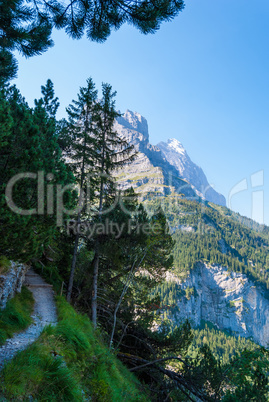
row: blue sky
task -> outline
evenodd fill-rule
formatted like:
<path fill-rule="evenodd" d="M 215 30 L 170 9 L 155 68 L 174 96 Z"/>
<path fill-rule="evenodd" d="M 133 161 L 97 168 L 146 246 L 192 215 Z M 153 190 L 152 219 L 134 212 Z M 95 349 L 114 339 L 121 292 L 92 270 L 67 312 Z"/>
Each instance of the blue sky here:
<path fill-rule="evenodd" d="M 40 87 L 49 77 L 54 82 L 56 94 L 62 102 L 58 117 L 65 117 L 65 108 L 76 96 L 80 86 L 84 86 L 87 78 L 91 76 L 99 89 L 102 82 L 109 82 L 117 92 L 117 107 L 123 112 L 127 109 L 139 112 L 148 120 L 151 144 L 173 137 L 182 142 L 192 160 L 202 167 L 212 185 L 228 199 L 233 194 L 229 206 L 240 213 L 269 224 L 269 161 L 268 157 L 269 143 L 269 4 L 268 0 L 256 0 L 254 4 L 249 0 L 188 0 L 184 11 L 173 21 L 163 24 L 157 34 L 145 36 L 126 24 L 103 44 L 96 44 L 84 39 L 77 41 L 71 40 L 63 32 L 55 31 L 53 37 L 55 46 L 44 54 L 27 60 L 19 57 L 19 74 L 15 82 L 30 105 L 40 94 Z"/>

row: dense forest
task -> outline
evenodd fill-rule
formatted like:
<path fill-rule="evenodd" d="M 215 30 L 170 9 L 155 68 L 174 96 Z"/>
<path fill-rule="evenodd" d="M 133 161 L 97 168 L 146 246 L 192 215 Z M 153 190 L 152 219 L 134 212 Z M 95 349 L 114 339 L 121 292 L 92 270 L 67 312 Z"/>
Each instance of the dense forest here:
<path fill-rule="evenodd" d="M 264 289 L 268 299 L 269 279 L 269 259 L 268 254 L 269 246 L 268 227 L 257 224 L 249 219 L 244 219 L 237 214 L 231 212 L 226 208 L 217 206 L 203 201 L 199 202 L 185 199 L 178 196 L 169 196 L 163 199 L 147 200 L 146 207 L 149 212 L 155 208 L 161 207 L 166 215 L 175 242 L 175 246 L 173 250 L 174 264 L 174 270 L 179 274 L 186 274 L 194 267 L 197 262 L 202 261 L 227 267 L 229 271 L 244 273 L 249 279 L 253 281 Z"/>
<path fill-rule="evenodd" d="M 253 342 L 243 337 L 236 337 L 228 333 L 226 333 L 217 329 L 210 323 L 203 322 L 201 326 L 193 331 L 194 336 L 193 341 L 188 351 L 188 356 L 194 357 L 197 352 L 197 349 L 204 345 L 208 345 L 213 354 L 215 358 L 220 360 L 222 364 L 228 364 L 230 360 L 238 351 L 246 349 L 250 350 L 254 350 L 256 346 Z"/>

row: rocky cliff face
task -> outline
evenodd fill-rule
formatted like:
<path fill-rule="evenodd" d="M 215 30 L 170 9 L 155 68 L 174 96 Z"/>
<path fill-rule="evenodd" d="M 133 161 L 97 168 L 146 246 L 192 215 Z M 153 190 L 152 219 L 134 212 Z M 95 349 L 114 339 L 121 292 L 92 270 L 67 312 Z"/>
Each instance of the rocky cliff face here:
<path fill-rule="evenodd" d="M 210 186 L 206 177 L 202 169 L 194 163 L 191 160 L 183 146 L 178 140 L 174 139 L 169 139 L 166 143 L 160 142 L 157 146 L 161 151 L 169 163 L 176 168 L 180 176 L 184 178 L 195 187 L 201 198 L 205 199 L 212 202 L 216 204 L 225 206 L 226 202 L 224 196 L 218 193 Z"/>
<path fill-rule="evenodd" d="M 0 276 L 0 309 L 4 309 L 8 300 L 13 297 L 16 293 L 21 291 L 21 288 L 25 278 L 25 275 L 29 267 L 21 263 L 11 262 L 11 269 L 5 274 Z"/>
<path fill-rule="evenodd" d="M 269 342 L 269 300 L 264 297 L 263 291 L 254 285 L 245 275 L 238 273 L 228 272 L 226 268 L 216 265 L 213 266 L 199 263 L 196 268 L 191 271 L 187 279 L 182 284 L 178 277 L 169 273 L 166 280 L 181 283 L 181 287 L 185 292 L 185 296 L 179 296 L 177 304 L 177 311 L 172 313 L 167 312 L 169 317 L 174 323 L 178 323 L 187 318 L 192 322 L 194 326 L 199 326 L 202 320 L 211 322 L 217 326 L 220 330 L 229 330 L 238 335 L 245 337 L 250 337 L 257 343 L 264 346 L 268 346 Z"/>
<path fill-rule="evenodd" d="M 133 187 L 140 194 L 140 198 L 144 199 L 147 194 L 154 194 L 154 196 L 171 194 L 171 192 L 176 191 L 183 194 L 188 197 L 197 199 L 197 195 L 193 187 L 188 183 L 180 178 L 175 168 L 167 162 L 159 148 L 150 144 L 149 141 L 148 127 L 146 119 L 139 114 L 127 110 L 124 116 L 120 117 L 115 124 L 115 128 L 120 135 L 127 139 L 128 143 L 133 144 L 138 154 L 134 161 L 116 173 L 119 186 L 123 189 Z"/>
<path fill-rule="evenodd" d="M 198 200 L 199 198 L 213 202 L 221 205 L 225 205 L 225 198 L 216 192 L 210 187 L 202 170 L 191 161 L 183 147 L 177 140 L 169 140 L 167 144 L 162 142 L 156 146 L 150 145 L 149 140 L 148 125 L 146 119 L 138 113 L 127 110 L 123 116 L 117 119 L 115 124 L 115 128 L 119 134 L 126 138 L 129 143 L 134 145 L 138 155 L 134 162 L 117 172 L 118 182 L 122 189 L 125 189 L 132 186 L 140 195 L 142 199 L 149 193 L 154 193 L 154 195 L 167 195 L 175 192 L 191 199 Z"/>

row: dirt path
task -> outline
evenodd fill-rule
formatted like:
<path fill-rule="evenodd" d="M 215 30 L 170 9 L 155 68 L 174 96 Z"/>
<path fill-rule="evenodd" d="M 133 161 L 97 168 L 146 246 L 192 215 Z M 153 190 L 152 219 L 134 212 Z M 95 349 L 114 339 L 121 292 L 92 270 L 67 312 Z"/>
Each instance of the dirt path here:
<path fill-rule="evenodd" d="M 8 339 L 2 347 L 0 347 L 0 370 L 2 369 L 5 363 L 13 358 L 15 354 L 24 349 L 38 338 L 45 325 L 51 324 L 54 325 L 57 323 L 57 319 L 56 306 L 54 300 L 54 293 L 52 289 L 52 285 L 47 284 L 42 278 L 31 269 L 26 273 L 25 284 L 32 292 L 35 300 L 34 312 L 32 313 L 33 323 L 25 331 L 18 334 L 15 334 L 13 338 Z"/>

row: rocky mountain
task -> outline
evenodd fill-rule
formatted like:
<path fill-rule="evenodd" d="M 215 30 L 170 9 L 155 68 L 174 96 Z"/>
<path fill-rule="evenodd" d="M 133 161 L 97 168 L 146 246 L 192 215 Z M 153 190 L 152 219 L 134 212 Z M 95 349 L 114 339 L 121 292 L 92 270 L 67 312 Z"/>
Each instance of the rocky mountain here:
<path fill-rule="evenodd" d="M 155 146 L 150 144 L 147 120 L 139 114 L 127 110 L 125 114 L 117 120 L 114 128 L 134 146 L 139 155 L 132 163 L 117 173 L 117 177 L 122 188 L 133 186 L 139 194 L 149 212 L 154 212 L 160 205 L 166 216 L 175 241 L 174 254 L 174 266 L 172 272 L 168 273 L 166 282 L 155 291 L 161 296 L 161 307 L 159 311 L 162 317 L 168 319 L 173 327 L 188 318 L 194 327 L 198 328 L 205 322 L 209 322 L 219 329 L 243 337 L 249 338 L 266 347 L 269 343 L 269 229 L 234 213 L 225 207 L 225 198 L 211 187 L 202 169 L 192 162 L 182 144 L 176 139 L 169 139 L 166 143 L 161 142 Z M 204 204 L 203 200 L 210 201 Z"/>
<path fill-rule="evenodd" d="M 127 110 L 124 115 L 118 118 L 114 128 L 133 145 L 138 153 L 137 157 L 130 165 L 126 166 L 122 170 L 117 172 L 119 183 L 123 189 L 132 186 L 140 193 L 142 200 L 147 194 L 162 195 L 167 195 L 175 193 L 182 194 L 190 199 L 196 200 L 200 199 L 210 201 L 220 205 L 226 205 L 225 197 L 218 193 L 210 186 L 202 169 L 192 162 L 182 145 L 177 139 L 171 139 L 166 143 L 162 142 L 154 146 L 149 143 L 149 136 L 148 125 L 146 119 L 138 113 Z"/>
<path fill-rule="evenodd" d="M 21 263 L 11 261 L 6 273 L 0 273 L 0 310 L 5 308 L 8 300 L 12 298 L 17 292 L 21 292 L 22 285 L 25 279 L 25 276 L 29 268 L 30 267 L 26 265 Z"/>
<path fill-rule="evenodd" d="M 180 177 L 182 177 L 194 186 L 197 192 L 201 197 L 203 199 L 205 199 L 219 205 L 226 205 L 225 197 L 218 193 L 210 186 L 204 173 L 202 169 L 194 163 L 191 160 L 183 146 L 178 140 L 174 139 L 169 139 L 166 143 L 162 142 L 158 143 L 157 146 L 165 157 L 168 162 L 178 170 Z"/>
<path fill-rule="evenodd" d="M 210 322 L 214 324 L 216 328 L 228 331 L 239 336 L 250 338 L 255 342 L 263 346 L 267 347 L 269 343 L 269 301 L 265 296 L 263 291 L 252 281 L 245 274 L 234 272 L 229 272 L 227 268 L 217 264 L 199 263 L 191 270 L 186 280 L 182 281 L 175 275 L 168 274 L 167 279 L 168 282 L 174 281 L 179 284 L 184 293 L 183 295 L 175 295 L 176 299 L 176 308 L 173 312 L 169 311 L 167 317 L 174 323 L 178 324 L 188 318 L 194 327 L 199 327 L 202 322 Z"/>
<path fill-rule="evenodd" d="M 165 213 L 175 242 L 174 251 L 174 266 L 172 271 L 167 274 L 166 282 L 155 291 L 161 296 L 161 308 L 159 312 L 174 325 L 178 325 L 188 317 L 194 328 L 200 327 L 205 322 L 209 322 L 222 331 L 227 331 L 235 335 L 253 339 L 257 343 L 264 346 L 269 345 L 269 237 L 268 228 L 242 219 L 227 208 L 211 203 L 206 204 L 168 196 L 161 199 L 147 201 L 146 206 L 150 212 L 156 210 L 159 204 Z"/>

